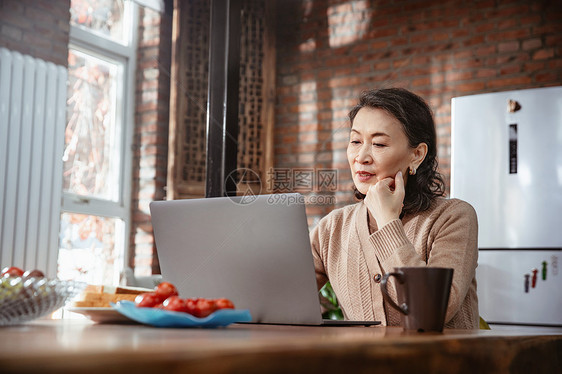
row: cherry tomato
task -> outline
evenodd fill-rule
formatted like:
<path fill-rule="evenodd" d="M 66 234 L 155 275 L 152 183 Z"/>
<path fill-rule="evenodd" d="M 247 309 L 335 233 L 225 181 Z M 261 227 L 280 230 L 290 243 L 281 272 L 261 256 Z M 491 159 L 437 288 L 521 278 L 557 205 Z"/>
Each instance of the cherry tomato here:
<path fill-rule="evenodd" d="M 162 282 L 155 288 L 155 292 L 161 299 L 163 301 L 167 299 L 172 296 L 178 296 L 178 292 L 176 288 L 172 283 L 166 282 Z"/>
<path fill-rule="evenodd" d="M 162 302 L 162 301 L 159 296 L 154 293 L 146 293 L 142 294 L 139 294 L 135 299 L 135 303 L 137 307 L 159 307 Z"/>
<path fill-rule="evenodd" d="M 190 314 L 195 316 L 194 312 L 195 314 L 196 303 L 198 299 L 185 299 L 186 308 L 186 312 Z"/>
<path fill-rule="evenodd" d="M 2 270 L 1 277 L 7 276 L 14 277 L 19 277 L 23 276 L 24 272 L 23 270 L 17 267 L 7 267 Z"/>
<path fill-rule="evenodd" d="M 218 309 L 213 300 L 204 299 L 203 297 L 198 299 L 194 300 L 194 305 L 190 312 L 190 313 L 199 318 L 203 318 L 206 317 Z M 188 308 L 189 310 L 189 305 Z"/>
<path fill-rule="evenodd" d="M 30 271 L 31 270 L 26 271 L 23 275 L 24 278 L 32 278 L 30 277 L 37 278 L 43 278 L 45 277 L 44 273 L 39 270 L 35 269 Z"/>
<path fill-rule="evenodd" d="M 182 299 L 178 296 L 171 296 L 165 300 L 163 304 L 163 309 L 173 311 L 186 313 L 188 309 L 187 307 L 186 300 Z"/>
<path fill-rule="evenodd" d="M 216 304 L 217 309 L 234 309 L 235 307 L 233 303 L 229 299 L 221 298 L 222 299 L 218 299 L 214 300 L 215 306 Z"/>

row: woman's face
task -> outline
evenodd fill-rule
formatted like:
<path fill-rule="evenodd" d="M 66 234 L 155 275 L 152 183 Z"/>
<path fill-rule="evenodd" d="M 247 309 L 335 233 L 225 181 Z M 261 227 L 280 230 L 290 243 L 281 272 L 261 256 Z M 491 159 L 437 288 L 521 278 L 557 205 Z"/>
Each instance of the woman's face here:
<path fill-rule="evenodd" d="M 408 173 L 407 172 L 410 165 L 417 167 L 416 158 L 416 149 L 409 146 L 408 140 L 399 121 L 385 110 L 365 107 L 359 110 L 354 120 L 350 135 L 350 141 L 347 148 L 347 154 L 354 183 L 359 192 L 366 195 L 370 186 L 387 177 L 394 177 L 398 171 L 402 171 L 406 183 Z"/>

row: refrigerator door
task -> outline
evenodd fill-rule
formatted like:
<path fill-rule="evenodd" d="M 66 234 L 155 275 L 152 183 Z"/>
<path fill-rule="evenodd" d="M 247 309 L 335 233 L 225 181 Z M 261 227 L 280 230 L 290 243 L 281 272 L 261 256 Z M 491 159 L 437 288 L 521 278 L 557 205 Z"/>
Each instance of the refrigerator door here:
<path fill-rule="evenodd" d="M 478 294 L 480 315 L 489 323 L 523 324 L 540 325 L 562 326 L 562 284 L 558 266 L 562 258 L 562 251 L 554 250 L 545 251 L 533 250 L 529 251 L 521 250 L 486 250 L 479 253 L 479 264 L 477 270 Z"/>
<path fill-rule="evenodd" d="M 553 325 L 562 326 L 562 283 L 558 271 L 562 249 L 562 87 L 545 88 L 503 92 L 461 97 L 452 99 L 451 179 L 451 195 L 471 203 L 477 212 L 479 225 L 479 265 L 476 272 L 480 313 L 483 318 L 492 323 Z"/>
<path fill-rule="evenodd" d="M 492 249 L 507 248 L 562 248 L 562 87 L 543 88 L 503 92 L 452 98 L 451 179 L 451 196 L 465 200 L 473 205 L 478 215 L 479 225 L 479 247 Z M 508 112 L 508 103 L 511 99 L 521 108 L 513 112 Z"/>

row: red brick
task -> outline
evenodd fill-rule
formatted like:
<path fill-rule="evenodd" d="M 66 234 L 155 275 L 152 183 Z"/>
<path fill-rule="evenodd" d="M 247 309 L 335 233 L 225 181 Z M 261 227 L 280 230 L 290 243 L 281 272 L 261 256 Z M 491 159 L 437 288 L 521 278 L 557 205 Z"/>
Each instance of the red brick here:
<path fill-rule="evenodd" d="M 403 67 L 408 65 L 409 63 L 409 59 L 400 59 L 402 60 L 397 60 L 393 61 L 392 65 L 394 69 L 399 69 Z"/>
<path fill-rule="evenodd" d="M 353 64 L 357 63 L 358 62 L 358 58 L 354 56 L 343 56 L 345 57 L 341 57 L 333 58 L 329 59 L 324 62 L 325 66 L 331 67 L 338 66 Z"/>
<path fill-rule="evenodd" d="M 498 79 L 490 80 L 486 83 L 486 87 L 493 88 L 505 87 L 519 85 L 527 84 L 531 83 L 531 78 L 527 76 L 521 76 L 523 77 L 502 78 Z"/>
<path fill-rule="evenodd" d="M 428 77 L 423 77 L 425 78 L 421 78 L 412 80 L 412 86 L 414 87 L 421 86 L 425 86 L 430 84 L 430 78 Z"/>
<path fill-rule="evenodd" d="M 307 93 L 302 93 L 298 95 L 298 98 L 300 102 L 310 102 L 315 100 L 315 95 L 313 92 L 309 92 Z"/>
<path fill-rule="evenodd" d="M 522 42 L 522 49 L 525 51 L 538 48 L 542 46 L 542 42 L 540 38 L 534 38 L 532 39 L 526 40 Z"/>
<path fill-rule="evenodd" d="M 548 22 L 557 23 L 559 23 L 562 18 L 562 7 L 559 6 L 556 10 L 552 11 L 547 11 L 546 13 L 546 17 L 545 17 Z"/>
<path fill-rule="evenodd" d="M 495 25 L 492 23 L 487 23 L 489 24 L 484 24 L 476 27 L 475 30 L 478 33 L 487 33 L 495 29 Z"/>
<path fill-rule="evenodd" d="M 430 38 L 428 34 L 414 34 L 410 36 L 410 43 L 413 44 L 418 44 L 427 42 L 431 39 Z"/>
<path fill-rule="evenodd" d="M 458 51 L 454 53 L 453 57 L 456 59 L 462 59 L 471 58 L 473 55 L 473 51 L 471 50 L 467 50 L 463 51 Z"/>
<path fill-rule="evenodd" d="M 0 5 L 2 9 L 2 12 L 0 12 L 0 17 L 5 18 L 1 17 L 2 13 L 4 13 L 4 15 L 8 15 L 11 17 L 5 17 L 7 18 L 20 18 L 22 14 L 23 12 L 24 14 L 24 3 L 21 1 L 17 1 L 11 0 L 13 1 L 3 1 Z"/>
<path fill-rule="evenodd" d="M 433 33 L 432 34 L 432 39 L 435 41 L 444 41 L 449 39 L 450 38 L 449 33 L 445 32 L 435 32 Z"/>
<path fill-rule="evenodd" d="M 546 46 L 551 47 L 557 47 L 561 45 L 562 45 L 562 34 L 558 34 L 560 35 L 548 35 L 546 38 Z"/>
<path fill-rule="evenodd" d="M 52 45 L 50 40 L 47 38 L 43 38 L 42 36 L 35 33 L 31 31 L 24 33 L 22 41 L 25 43 L 31 44 L 37 48 L 46 48 L 50 49 Z"/>
<path fill-rule="evenodd" d="M 385 29 L 373 29 L 367 34 L 367 38 L 372 39 L 382 38 L 397 35 L 399 34 L 398 29 L 399 28 L 389 28 Z"/>
<path fill-rule="evenodd" d="M 530 57 L 527 53 L 518 53 L 520 54 L 499 55 L 501 56 L 494 57 L 487 59 L 486 63 L 495 65 L 499 65 L 501 66 L 507 63 L 511 63 L 522 62 L 528 61 Z"/>
<path fill-rule="evenodd" d="M 483 66 L 483 61 L 482 59 L 474 58 L 473 58 L 465 60 L 457 61 L 454 62 L 453 67 L 456 69 L 475 68 Z"/>
<path fill-rule="evenodd" d="M 326 70 L 316 70 L 317 72 L 317 78 L 318 80 L 322 80 L 330 78 L 333 76 L 333 70 L 329 69 L 324 69 Z"/>
<path fill-rule="evenodd" d="M 294 141 L 290 143 L 285 143 L 288 144 L 292 144 L 292 152 L 296 153 L 300 153 L 313 152 L 317 150 L 318 146 L 317 144 L 308 144 L 296 143 L 296 141 Z"/>
<path fill-rule="evenodd" d="M 525 26 L 540 24 L 541 22 L 541 15 L 539 14 L 531 14 L 527 15 L 522 15 L 519 20 L 520 24 L 520 25 Z"/>
<path fill-rule="evenodd" d="M 370 64 L 362 64 L 361 66 L 357 67 L 354 70 L 354 74 L 358 74 L 367 73 L 371 71 L 372 71 L 371 66 Z"/>
<path fill-rule="evenodd" d="M 430 58 L 429 56 L 417 56 L 417 55 L 412 57 L 412 64 L 415 65 L 420 65 L 429 63 L 431 59 Z"/>
<path fill-rule="evenodd" d="M 55 18 L 50 14 L 39 9 L 35 7 L 26 7 L 25 12 L 25 16 L 33 22 L 33 23 L 37 23 L 52 24 L 55 22 Z"/>
<path fill-rule="evenodd" d="M 472 72 L 447 72 L 445 76 L 445 79 L 449 82 L 453 81 L 466 80 L 471 78 L 473 74 Z"/>
<path fill-rule="evenodd" d="M 315 112 L 318 110 L 318 106 L 316 103 L 312 103 L 310 104 L 299 104 L 298 107 L 298 111 L 301 112 Z"/>
<path fill-rule="evenodd" d="M 499 43 L 498 46 L 498 52 L 502 53 L 505 52 L 513 52 L 518 50 L 519 48 L 519 42 L 517 41 L 510 41 L 512 42 Z"/>
<path fill-rule="evenodd" d="M 431 75 L 431 83 L 435 85 L 443 83 L 445 78 L 443 74 L 437 74 L 435 75 Z"/>
<path fill-rule="evenodd" d="M 530 31 L 527 29 L 519 29 L 517 30 L 513 30 L 493 33 L 487 34 L 487 40 L 490 42 L 500 42 L 508 40 L 522 38 L 526 37 L 530 35 Z"/>
<path fill-rule="evenodd" d="M 388 43 L 387 41 L 374 41 L 369 44 L 370 47 L 369 50 L 383 50 L 387 48 L 389 44 Z"/>
<path fill-rule="evenodd" d="M 558 22 L 559 23 L 555 23 L 544 25 L 533 27 L 533 34 L 535 35 L 548 34 L 560 34 L 562 31 L 562 23 Z"/>
<path fill-rule="evenodd" d="M 388 61 L 379 61 L 381 62 L 376 62 L 373 66 L 373 70 L 378 71 L 382 70 L 386 70 L 390 68 L 390 64 L 392 64 Z"/>
<path fill-rule="evenodd" d="M 545 62 L 529 62 L 524 64 L 524 71 L 528 72 L 532 72 L 546 68 L 545 67 Z"/>
<path fill-rule="evenodd" d="M 484 69 L 479 69 L 476 73 L 476 77 L 479 78 L 487 78 L 492 77 L 497 75 L 497 69 L 487 68 L 482 68 Z"/>
<path fill-rule="evenodd" d="M 19 28 L 6 24 L 4 24 L 3 26 L 2 24 L 0 31 L 2 35 L 16 42 L 20 42 L 22 38 L 22 30 Z"/>
<path fill-rule="evenodd" d="M 295 96 L 286 96 L 282 98 L 279 101 L 282 105 L 295 104 L 297 103 L 297 97 Z"/>
<path fill-rule="evenodd" d="M 349 75 L 353 72 L 355 71 L 356 73 L 356 68 L 353 68 L 353 69 L 347 66 L 343 66 L 343 67 L 338 68 L 333 71 L 333 76 L 336 76 Z"/>
<path fill-rule="evenodd" d="M 297 105 L 288 105 L 288 106 L 284 108 L 284 112 L 287 113 L 295 114 L 299 112 L 299 109 Z"/>
<path fill-rule="evenodd" d="M 515 27 L 519 24 L 519 20 L 518 19 L 508 18 L 510 19 L 505 19 L 498 22 L 497 27 L 497 28 L 501 30 Z"/>
<path fill-rule="evenodd" d="M 543 73 L 537 73 L 535 76 L 535 80 L 542 83 L 545 82 L 556 82 L 558 75 L 556 72 L 545 72 Z"/>
<path fill-rule="evenodd" d="M 496 52 L 496 46 L 494 45 L 487 45 L 489 46 L 479 48 L 475 50 L 475 55 L 480 56 L 487 56 L 492 54 Z"/>
<path fill-rule="evenodd" d="M 562 69 L 562 59 L 558 59 L 556 60 L 552 60 L 548 61 L 548 67 L 551 69 Z"/>
<path fill-rule="evenodd" d="M 279 146 L 277 143 L 274 150 L 275 152 L 275 154 L 288 154 L 292 152 L 288 146 Z"/>
<path fill-rule="evenodd" d="M 554 50 L 551 48 L 547 48 L 549 49 L 543 49 L 539 50 L 534 53 L 533 54 L 533 60 L 547 59 L 553 57 L 554 55 Z"/>
<path fill-rule="evenodd" d="M 391 41 L 390 45 L 394 47 L 397 46 L 404 45 L 408 44 L 408 39 L 404 37 L 400 37 L 402 38 L 393 38 Z"/>
<path fill-rule="evenodd" d="M 511 6 L 499 9 L 493 12 L 497 16 L 504 18 L 508 18 L 514 16 L 522 14 L 527 14 L 529 11 L 529 6 L 524 4 L 523 5 L 513 6 Z"/>
<path fill-rule="evenodd" d="M 468 29 L 462 28 L 457 29 L 452 31 L 452 38 L 461 38 L 470 35 L 470 33 Z"/>
<path fill-rule="evenodd" d="M 517 65 L 505 66 L 500 69 L 500 75 L 509 75 L 517 73 L 521 71 L 521 67 L 518 63 Z"/>
<path fill-rule="evenodd" d="M 356 55 L 354 54 L 361 53 L 367 51 L 371 49 L 371 47 L 369 44 L 365 43 L 359 43 L 352 47 L 352 48 L 350 51 L 350 53 Z"/>
<path fill-rule="evenodd" d="M 426 75 L 429 73 L 429 69 L 427 67 L 421 68 L 415 68 L 416 64 L 410 64 L 411 68 L 403 70 L 402 70 L 401 74 L 406 77 L 417 76 Z"/>

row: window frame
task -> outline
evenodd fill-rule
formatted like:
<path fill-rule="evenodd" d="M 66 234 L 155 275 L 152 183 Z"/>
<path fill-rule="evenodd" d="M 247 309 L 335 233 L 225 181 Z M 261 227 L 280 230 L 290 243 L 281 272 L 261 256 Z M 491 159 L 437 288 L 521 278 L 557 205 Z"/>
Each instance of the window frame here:
<path fill-rule="evenodd" d="M 90 32 L 79 26 L 70 25 L 69 49 L 74 49 L 98 58 L 106 58 L 123 64 L 120 74 L 122 78 L 122 89 L 117 89 L 116 127 L 121 130 L 120 148 L 119 185 L 117 202 L 93 197 L 79 195 L 62 190 L 61 213 L 73 213 L 106 217 L 117 218 L 123 220 L 123 238 L 115 238 L 115 243 L 123 243 L 123 253 L 117 253 L 115 264 L 115 272 L 121 272 L 129 262 L 129 242 L 131 222 L 131 198 L 134 124 L 135 114 L 134 107 L 135 103 L 136 69 L 139 17 L 139 7 L 135 1 L 128 0 L 128 9 L 130 20 L 130 30 L 125 31 L 128 37 L 127 45 L 114 41 L 94 32 Z"/>

